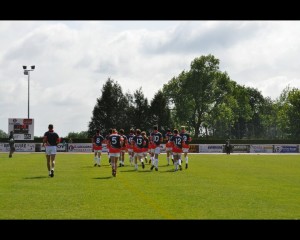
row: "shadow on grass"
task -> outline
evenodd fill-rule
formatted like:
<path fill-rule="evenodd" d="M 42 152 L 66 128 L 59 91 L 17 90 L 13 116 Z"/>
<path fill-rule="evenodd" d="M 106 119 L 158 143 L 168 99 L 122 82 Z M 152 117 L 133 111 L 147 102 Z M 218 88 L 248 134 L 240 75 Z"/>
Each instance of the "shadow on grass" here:
<path fill-rule="evenodd" d="M 111 167 L 111 165 L 107 164 L 108 165 L 103 164 L 102 166 L 102 163 L 100 167 L 98 166 L 92 166 L 94 165 L 90 166 L 83 166 L 80 168 L 95 168 L 95 169 L 103 167 Z"/>
<path fill-rule="evenodd" d="M 172 165 L 165 164 L 167 165 L 162 165 L 158 167 L 170 167 Z"/>
<path fill-rule="evenodd" d="M 113 176 L 108 176 L 104 177 L 98 177 L 92 179 L 97 179 L 101 180 L 113 178 Z"/>
<path fill-rule="evenodd" d="M 125 170 L 119 170 L 118 168 L 118 171 L 123 172 L 136 172 L 136 170 L 135 169 Z"/>
<path fill-rule="evenodd" d="M 174 169 L 168 169 L 170 170 L 160 171 L 162 173 L 174 173 L 175 172 Z M 178 171 L 180 171 L 179 169 Z"/>
<path fill-rule="evenodd" d="M 23 179 L 36 179 L 49 178 L 49 176 L 36 176 L 32 177 L 26 177 Z"/>

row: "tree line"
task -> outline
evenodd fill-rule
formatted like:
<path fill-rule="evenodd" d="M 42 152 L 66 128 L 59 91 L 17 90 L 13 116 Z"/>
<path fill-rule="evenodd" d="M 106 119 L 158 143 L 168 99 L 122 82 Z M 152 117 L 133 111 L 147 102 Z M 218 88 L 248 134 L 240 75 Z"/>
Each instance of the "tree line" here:
<path fill-rule="evenodd" d="M 191 62 L 189 71 L 182 71 L 179 75 L 174 77 L 159 90 L 150 102 L 145 98 L 141 87 L 132 94 L 128 92 L 124 94 L 120 85 L 109 77 L 101 91 L 101 95 L 96 101 L 88 127 L 87 135 L 92 136 L 98 128 L 106 134 L 111 126 L 119 129 L 124 128 L 126 133 L 131 128 L 151 131 L 153 125 L 157 125 L 162 133 L 168 129 L 178 128 L 183 125 L 187 127 L 188 131 L 196 138 L 231 139 L 300 139 L 300 90 L 287 86 L 282 92 L 278 99 L 272 101 L 270 97 L 265 97 L 257 89 L 240 85 L 233 81 L 226 72 L 220 71 L 219 67 L 220 61 L 211 54 L 197 57 Z"/>

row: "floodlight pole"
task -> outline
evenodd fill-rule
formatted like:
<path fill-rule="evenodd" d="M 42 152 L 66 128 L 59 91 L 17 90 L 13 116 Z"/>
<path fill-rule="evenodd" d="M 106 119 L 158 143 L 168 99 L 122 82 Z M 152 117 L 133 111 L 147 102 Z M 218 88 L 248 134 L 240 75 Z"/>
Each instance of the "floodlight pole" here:
<path fill-rule="evenodd" d="M 30 71 L 34 71 L 35 67 L 34 65 L 30 67 L 32 68 L 31 69 L 27 69 L 27 66 L 23 66 L 24 71 L 24 75 L 28 75 L 28 120 L 30 115 L 29 113 L 31 112 L 29 111 L 30 107 L 29 109 L 30 103 Z"/>

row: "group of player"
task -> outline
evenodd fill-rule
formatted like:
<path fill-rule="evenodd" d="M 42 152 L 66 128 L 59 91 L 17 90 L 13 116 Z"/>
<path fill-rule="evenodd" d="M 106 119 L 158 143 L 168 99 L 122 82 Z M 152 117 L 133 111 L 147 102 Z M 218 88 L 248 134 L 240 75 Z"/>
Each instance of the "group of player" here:
<path fill-rule="evenodd" d="M 151 164 L 150 170 L 154 169 L 158 172 L 158 159 L 161 149 L 160 145 L 165 141 L 166 143 L 166 147 L 167 165 L 170 165 L 170 156 L 175 167 L 175 171 L 182 170 L 181 160 L 181 156 L 183 152 L 186 161 L 185 168 L 188 169 L 188 160 L 189 144 L 192 140 L 190 136 L 186 131 L 184 126 L 181 127 L 181 133 L 176 129 L 173 130 L 173 134 L 169 128 L 164 137 L 158 130 L 158 126 L 153 126 L 153 130 L 148 137 L 146 132 L 139 129 L 131 129 L 128 135 L 124 135 L 124 129 L 117 130 L 115 129 L 110 129 L 106 137 L 103 137 L 98 129 L 92 139 L 94 155 L 94 166 L 101 166 L 101 162 L 102 144 L 106 144 L 110 163 L 112 167 L 112 174 L 115 178 L 116 176 L 118 160 L 119 160 L 119 167 L 125 166 L 125 152 L 128 152 L 130 165 L 134 165 L 135 170 L 138 170 L 138 162 L 140 162 L 144 170 L 145 167 L 145 163 L 148 163 L 147 154 L 150 154 L 149 164 Z"/>

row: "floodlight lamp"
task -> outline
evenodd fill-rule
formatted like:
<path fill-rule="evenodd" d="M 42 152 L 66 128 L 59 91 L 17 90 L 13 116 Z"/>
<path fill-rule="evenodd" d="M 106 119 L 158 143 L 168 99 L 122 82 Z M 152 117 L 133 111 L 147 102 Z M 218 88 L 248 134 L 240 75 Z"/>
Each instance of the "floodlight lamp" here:
<path fill-rule="evenodd" d="M 23 69 L 26 70 L 27 68 L 27 66 L 23 66 Z"/>
<path fill-rule="evenodd" d="M 32 65 L 31 68 L 33 71 L 35 69 L 35 65 Z"/>

